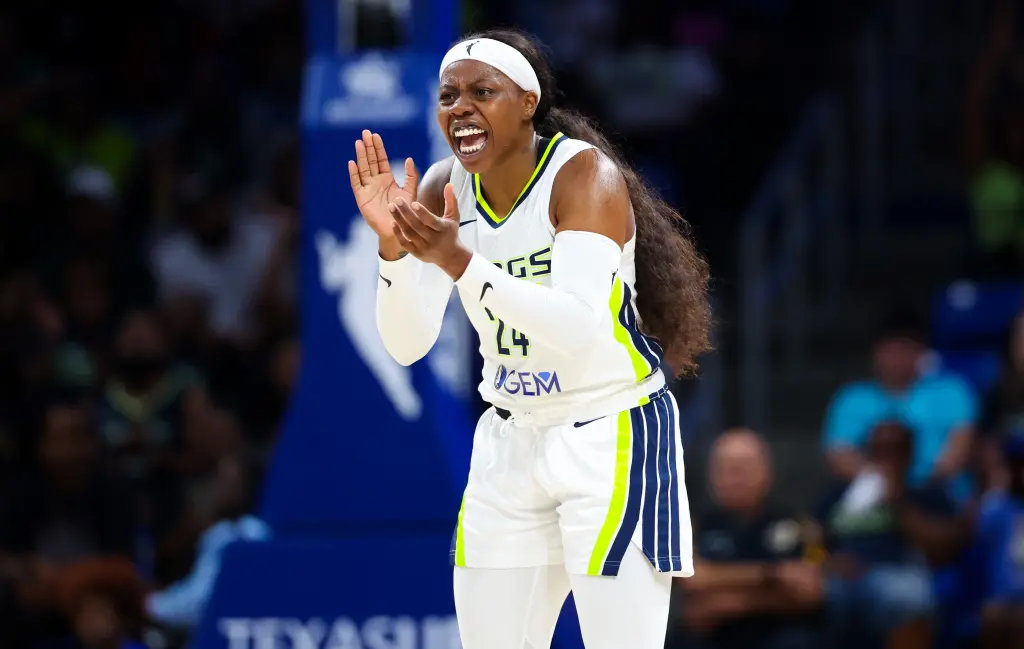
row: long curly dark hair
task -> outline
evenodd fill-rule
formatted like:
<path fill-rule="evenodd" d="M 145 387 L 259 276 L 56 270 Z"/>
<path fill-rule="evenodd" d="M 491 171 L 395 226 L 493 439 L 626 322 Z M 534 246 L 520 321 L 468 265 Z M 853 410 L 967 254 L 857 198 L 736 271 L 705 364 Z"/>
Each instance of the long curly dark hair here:
<path fill-rule="evenodd" d="M 680 213 L 658 197 L 623 159 L 620 153 L 589 119 L 576 111 L 553 106 L 558 93 L 554 76 L 540 45 L 534 38 L 518 30 L 494 29 L 477 33 L 466 38 L 488 38 L 502 42 L 518 50 L 532 65 L 539 79 L 542 95 L 533 119 L 535 131 L 548 137 L 560 131 L 568 137 L 588 142 L 599 149 L 614 162 L 625 178 L 636 222 L 636 244 L 637 304 L 644 332 L 657 338 L 665 350 L 668 363 L 678 375 L 695 373 L 699 355 L 710 349 L 711 310 L 708 294 L 710 277 L 708 264 L 690 237 L 690 226 Z"/>

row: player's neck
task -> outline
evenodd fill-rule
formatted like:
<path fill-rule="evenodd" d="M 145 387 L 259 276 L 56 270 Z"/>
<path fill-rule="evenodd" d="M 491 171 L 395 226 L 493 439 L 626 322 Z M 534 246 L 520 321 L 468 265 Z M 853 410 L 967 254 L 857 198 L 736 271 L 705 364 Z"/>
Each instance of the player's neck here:
<path fill-rule="evenodd" d="M 540 138 L 532 131 L 524 143 L 517 143 L 508 154 L 487 172 L 481 175 L 481 182 L 489 204 L 496 214 L 503 216 L 508 214 L 515 202 L 535 171 L 537 163 L 537 149 Z"/>

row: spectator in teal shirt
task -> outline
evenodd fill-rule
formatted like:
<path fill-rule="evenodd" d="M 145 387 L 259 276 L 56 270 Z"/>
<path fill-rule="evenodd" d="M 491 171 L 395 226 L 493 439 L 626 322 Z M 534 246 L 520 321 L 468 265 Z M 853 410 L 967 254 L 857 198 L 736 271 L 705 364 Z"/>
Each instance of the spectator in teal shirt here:
<path fill-rule="evenodd" d="M 865 461 L 864 449 L 872 430 L 880 423 L 890 421 L 900 422 L 915 432 L 915 453 L 909 477 L 911 484 L 950 480 L 954 495 L 965 498 L 970 492 L 970 484 L 965 471 L 971 452 L 974 425 L 978 416 L 976 397 L 966 383 L 954 375 L 923 375 L 920 368 L 926 345 L 922 329 L 906 318 L 893 318 L 876 337 L 873 352 L 874 379 L 845 384 L 834 396 L 827 412 L 824 428 L 824 443 L 830 470 L 842 480 L 852 480 L 863 468 Z"/>

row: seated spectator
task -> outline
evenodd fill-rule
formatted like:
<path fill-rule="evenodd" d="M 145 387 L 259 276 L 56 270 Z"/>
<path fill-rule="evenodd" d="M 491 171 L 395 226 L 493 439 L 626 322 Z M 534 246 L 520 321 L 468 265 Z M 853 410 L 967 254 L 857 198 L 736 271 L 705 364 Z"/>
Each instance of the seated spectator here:
<path fill-rule="evenodd" d="M 59 340 L 61 326 L 59 314 L 52 304 L 44 297 L 33 274 L 22 270 L 0 276 L 0 459 L 16 463 L 32 462 L 36 444 L 30 437 L 38 426 L 38 421 L 49 402 L 51 361 L 54 349 Z"/>
<path fill-rule="evenodd" d="M 58 587 L 58 600 L 71 628 L 73 637 L 66 649 L 146 649 L 137 640 L 143 618 L 143 585 L 132 564 L 122 559 L 95 559 L 78 564 L 64 575 Z"/>
<path fill-rule="evenodd" d="M 172 627 L 191 627 L 198 623 L 211 594 L 220 566 L 222 554 L 226 546 L 236 541 L 262 541 L 270 538 L 270 530 L 264 522 L 250 514 L 255 488 L 252 472 L 237 454 L 223 458 L 218 466 L 215 485 L 210 498 L 214 511 L 211 524 L 203 533 L 198 542 L 198 554 L 193 568 L 186 577 L 162 590 L 149 595 L 146 601 L 146 609 L 151 620 Z"/>
<path fill-rule="evenodd" d="M 269 451 L 276 439 L 296 381 L 298 376 L 301 353 L 299 341 L 293 338 L 280 341 L 272 350 L 259 385 L 258 397 L 250 400 L 243 412 L 253 442 L 263 451 Z"/>
<path fill-rule="evenodd" d="M 934 600 L 929 562 L 936 566 L 954 560 L 970 531 L 966 517 L 959 514 L 945 487 L 906 485 L 914 454 L 914 435 L 909 429 L 897 423 L 884 423 L 874 428 L 864 464 L 855 478 L 840 486 L 825 502 L 819 515 L 828 556 L 824 566 L 828 581 L 827 612 L 835 646 L 863 647 L 865 643 L 903 649 L 925 649 L 931 647 Z"/>
<path fill-rule="evenodd" d="M 218 482 L 218 469 L 223 458 L 240 451 L 244 438 L 242 426 L 232 412 L 204 404 L 187 412 L 183 435 L 190 450 L 188 466 L 182 466 L 179 472 L 160 481 L 152 529 L 158 542 L 155 548 L 155 571 L 157 579 L 162 582 L 178 579 L 186 573 L 194 561 L 194 552 L 196 541 L 204 530 L 217 521 L 220 514 L 215 496 Z"/>
<path fill-rule="evenodd" d="M 1007 475 L 1001 461 L 1001 447 L 1006 434 L 1024 422 L 1024 314 L 1020 314 L 1015 319 L 1008 333 L 1003 366 L 999 380 L 986 398 L 979 428 L 978 451 L 979 467 L 983 486 L 1006 486 Z"/>
<path fill-rule="evenodd" d="M 65 317 L 64 339 L 55 351 L 52 381 L 62 390 L 95 396 L 101 388 L 101 374 L 108 360 L 108 349 L 114 326 L 114 314 L 111 282 L 105 265 L 97 260 L 85 257 L 77 257 L 66 263 L 63 269 L 61 300 Z"/>
<path fill-rule="evenodd" d="M 23 611 L 47 629 L 56 610 L 55 587 L 63 570 L 77 562 L 95 557 L 116 555 L 129 559 L 133 557 L 135 548 L 134 514 L 128 489 L 118 477 L 105 471 L 99 457 L 98 435 L 88 410 L 78 405 L 55 404 L 47 412 L 38 445 L 39 468 L 18 479 L 0 507 L 0 589 L 18 594 L 15 598 L 0 597 L 0 603 L 14 610 L 0 611 L 0 621 L 18 618 L 14 611 Z"/>
<path fill-rule="evenodd" d="M 159 322 L 151 312 L 136 311 L 126 316 L 121 325 L 114 346 L 113 367 L 101 400 L 100 423 L 104 440 L 108 448 L 115 453 L 119 467 L 125 476 L 135 481 L 142 481 L 152 476 L 152 472 L 176 474 L 184 470 L 190 461 L 189 449 L 182 435 L 182 413 L 192 401 L 205 399 L 200 378 L 194 370 L 171 361 L 167 341 Z"/>
<path fill-rule="evenodd" d="M 257 202 L 258 210 L 277 220 L 277 235 L 266 266 L 257 296 L 257 312 L 261 320 L 264 338 L 270 340 L 294 330 L 299 286 L 299 223 L 301 190 L 300 181 L 300 159 L 297 141 L 291 139 L 277 152 L 269 180 L 267 196 Z"/>
<path fill-rule="evenodd" d="M 135 153 L 134 138 L 105 115 L 101 103 L 102 88 L 96 78 L 84 78 L 67 85 L 58 92 L 53 105 L 57 107 L 50 120 L 33 115 L 24 125 L 24 136 L 33 147 L 44 153 L 62 170 L 68 171 L 81 164 L 93 165 L 103 169 L 108 173 L 116 188 L 121 189 L 125 186 Z"/>
<path fill-rule="evenodd" d="M 1009 468 L 1007 490 L 991 492 L 983 502 L 979 515 L 977 539 L 979 566 L 985 577 L 985 599 L 981 619 L 981 649 L 1024 649 L 1024 524 L 1024 428 L 1018 428 L 1004 443 L 1005 460 Z"/>
<path fill-rule="evenodd" d="M 208 333 L 217 341 L 236 346 L 249 344 L 255 334 L 253 312 L 260 287 L 277 235 L 273 222 L 264 216 L 236 209 L 232 181 L 213 172 L 204 176 L 192 176 L 184 192 L 185 217 L 182 228 L 169 234 L 158 242 L 152 253 L 152 264 L 160 298 L 171 311 L 179 311 L 179 307 L 189 314 L 189 322 L 180 324 L 191 339 L 201 339 Z M 174 313 L 178 320 L 184 319 L 180 313 Z"/>
<path fill-rule="evenodd" d="M 820 604 L 821 582 L 818 566 L 801 560 L 806 550 L 802 540 L 802 528 L 795 515 L 766 502 L 771 480 L 771 461 L 763 440 L 751 430 L 738 429 L 724 432 L 716 441 L 711 454 L 710 482 L 714 503 L 696 522 L 694 534 L 697 563 L 694 577 L 681 581 L 686 592 L 682 604 L 682 612 L 688 632 L 698 638 L 680 646 L 716 649 L 817 649 L 819 642 L 818 631 L 813 612 Z"/>
<path fill-rule="evenodd" d="M 977 415 L 976 399 L 968 386 L 957 377 L 951 375 L 923 376 L 920 367 L 925 348 L 923 331 L 910 318 L 897 317 L 887 323 L 876 337 L 873 353 L 874 378 L 847 384 L 835 394 L 829 407 L 824 426 L 824 444 L 830 469 L 840 480 L 851 481 L 864 467 L 867 461 L 865 454 L 871 432 L 882 422 L 898 421 L 915 431 L 914 455 L 910 471 L 912 483 L 920 485 L 928 481 L 956 478 L 955 493 L 964 499 L 971 491 L 963 471 L 970 459 L 974 423 Z"/>
<path fill-rule="evenodd" d="M 969 177 L 978 257 L 974 274 L 978 276 L 1017 277 L 1024 266 L 1024 221 L 1021 216 L 1024 205 L 1024 103 L 1018 70 L 1021 64 L 1021 56 L 1017 43 L 1020 18 L 1017 3 L 1012 0 L 997 0 L 993 5 L 990 34 L 973 67 L 967 89 L 964 137 L 965 161 Z"/>
<path fill-rule="evenodd" d="M 117 191 L 108 173 L 99 167 L 82 166 L 77 168 L 67 176 L 67 189 L 69 201 L 65 225 L 52 234 L 47 257 L 40 265 L 50 292 L 58 292 L 67 265 L 70 260 L 83 257 L 102 267 L 111 291 L 112 306 L 119 312 L 151 303 L 154 295 L 153 279 L 139 241 L 131 237 L 124 227 L 119 212 Z"/>

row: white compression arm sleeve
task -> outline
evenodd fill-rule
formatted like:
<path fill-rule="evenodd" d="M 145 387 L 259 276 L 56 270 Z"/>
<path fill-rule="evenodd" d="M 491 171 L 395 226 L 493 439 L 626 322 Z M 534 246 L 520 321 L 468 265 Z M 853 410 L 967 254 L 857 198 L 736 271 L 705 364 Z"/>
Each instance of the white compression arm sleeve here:
<path fill-rule="evenodd" d="M 583 353 L 592 339 L 611 319 L 608 306 L 615 275 L 618 270 L 622 252 L 619 246 L 609 238 L 592 232 L 564 231 L 556 234 L 552 255 L 551 287 L 545 287 L 509 275 L 476 253 L 462 277 L 456 282 L 463 300 L 478 300 L 499 319 L 528 336 L 573 356 Z"/>
<path fill-rule="evenodd" d="M 453 285 L 452 281 L 438 266 L 423 263 L 409 254 L 396 261 L 379 260 L 379 275 L 377 288 L 376 311 L 377 327 L 386 348 L 390 355 L 402 365 L 410 365 L 425 356 L 437 340 Z"/>

